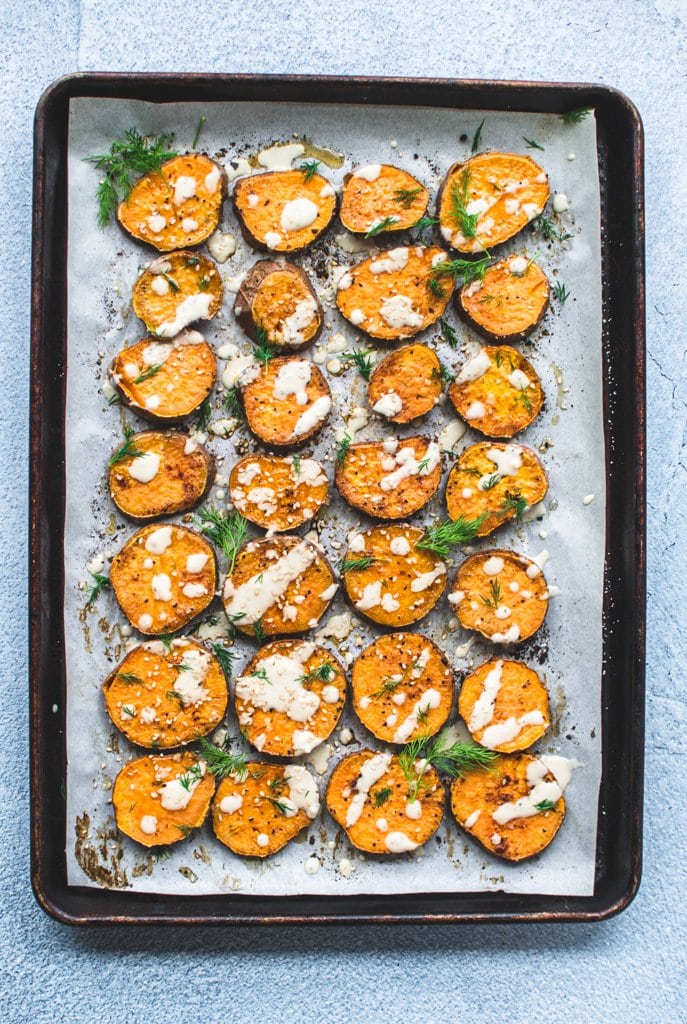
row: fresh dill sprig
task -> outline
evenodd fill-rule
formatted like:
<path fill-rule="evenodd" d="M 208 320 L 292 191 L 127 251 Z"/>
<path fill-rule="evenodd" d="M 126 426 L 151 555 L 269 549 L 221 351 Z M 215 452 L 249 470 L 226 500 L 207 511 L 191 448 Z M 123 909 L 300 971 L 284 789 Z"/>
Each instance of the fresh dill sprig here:
<path fill-rule="evenodd" d="M 223 748 L 213 744 L 204 737 L 198 737 L 198 741 L 201 755 L 206 764 L 208 772 L 217 778 L 222 779 L 234 774 L 240 779 L 245 779 L 247 772 L 246 756 L 244 753 L 232 754 Z"/>
<path fill-rule="evenodd" d="M 439 297 L 443 297 L 444 293 L 441 283 L 443 278 L 452 278 L 456 280 L 461 280 L 463 284 L 468 284 L 477 279 L 483 279 L 491 258 L 489 253 L 477 260 L 468 260 L 460 258 L 453 260 L 440 262 L 433 268 L 432 273 L 428 279 L 428 288 Z"/>
<path fill-rule="evenodd" d="M 485 606 L 495 612 L 498 608 L 500 606 L 502 594 L 500 583 L 495 579 L 490 580 L 490 593 L 489 597 L 481 596 L 481 599 Z"/>
<path fill-rule="evenodd" d="M 536 149 L 541 151 L 545 151 L 545 148 L 536 142 L 536 141 L 523 136 L 523 139 L 526 144 L 526 148 L 532 149 Z"/>
<path fill-rule="evenodd" d="M 288 805 L 274 797 L 267 795 L 265 797 L 275 808 L 277 810 L 285 817 L 287 817 L 290 809 Z"/>
<path fill-rule="evenodd" d="M 233 670 L 234 653 L 225 646 L 217 642 L 211 643 L 211 651 L 218 660 L 225 675 L 229 680 L 232 676 Z"/>
<path fill-rule="evenodd" d="M 433 368 L 431 372 L 431 378 L 437 380 L 443 384 L 451 384 L 455 379 L 455 375 L 446 367 L 440 362 L 439 368 Z"/>
<path fill-rule="evenodd" d="M 414 244 L 425 244 L 424 236 L 426 231 L 440 223 L 439 218 L 427 216 L 423 216 L 412 226 L 417 232 L 414 238 Z"/>
<path fill-rule="evenodd" d="M 253 623 L 253 634 L 258 645 L 262 645 L 265 641 L 266 635 L 263 625 L 262 616 Z"/>
<path fill-rule="evenodd" d="M 592 112 L 590 108 L 579 108 L 562 113 L 559 117 L 566 125 L 578 124 L 585 120 Z"/>
<path fill-rule="evenodd" d="M 448 558 L 453 547 L 460 546 L 468 543 L 474 539 L 479 529 L 487 517 L 487 513 L 482 513 L 474 519 L 470 520 L 462 516 L 455 520 L 448 520 L 426 528 L 421 539 L 414 546 L 419 549 L 433 551 L 444 559 Z"/>
<path fill-rule="evenodd" d="M 391 796 L 393 791 L 390 787 L 382 787 L 372 793 L 374 807 L 378 808 L 384 805 Z"/>
<path fill-rule="evenodd" d="M 268 676 L 266 670 L 263 668 L 259 668 L 251 672 L 250 677 L 257 678 L 270 684 L 271 686 L 271 681 Z"/>
<path fill-rule="evenodd" d="M 94 583 L 90 590 L 87 605 L 89 607 L 93 605 L 99 596 L 102 590 L 111 587 L 111 582 L 109 577 L 98 572 L 91 572 L 89 569 L 89 573 L 93 579 Z"/>
<path fill-rule="evenodd" d="M 482 129 L 484 125 L 486 119 L 483 119 L 477 129 L 473 137 L 471 148 L 471 153 L 474 154 L 478 152 L 481 144 L 481 137 Z"/>
<path fill-rule="evenodd" d="M 291 463 L 293 471 L 298 479 L 300 478 L 301 470 L 301 457 L 297 455 L 291 456 Z"/>
<path fill-rule="evenodd" d="M 207 276 L 203 276 L 198 279 L 198 287 L 200 292 L 204 292 L 208 291 L 210 284 L 210 278 Z"/>
<path fill-rule="evenodd" d="M 339 563 L 339 568 L 342 573 L 345 573 L 351 571 L 363 571 L 377 560 L 371 556 L 366 556 L 356 559 L 342 559 Z"/>
<path fill-rule="evenodd" d="M 535 805 L 536 809 L 541 812 L 555 809 L 556 802 L 546 799 Z"/>
<path fill-rule="evenodd" d="M 207 119 L 205 116 L 201 116 L 198 122 L 195 134 L 193 140 L 191 149 L 195 151 L 197 145 L 201 134 Z"/>
<path fill-rule="evenodd" d="M 480 484 L 480 490 L 485 491 L 492 489 L 497 485 L 502 478 L 501 474 L 497 472 L 488 477 L 484 482 Z"/>
<path fill-rule="evenodd" d="M 543 237 L 547 241 L 555 240 L 562 243 L 572 237 L 571 233 L 556 229 L 552 220 L 543 214 L 539 214 L 532 222 L 533 229 Z"/>
<path fill-rule="evenodd" d="M 515 400 L 517 405 L 518 404 L 522 405 L 528 413 L 532 413 L 532 404 L 529 396 L 526 391 L 523 389 L 519 390 Z"/>
<path fill-rule="evenodd" d="M 124 132 L 124 137 L 113 142 L 108 153 L 91 155 L 84 159 L 90 163 L 105 174 L 97 189 L 98 217 L 98 225 L 103 228 L 115 213 L 119 200 L 127 198 L 134 184 L 131 176 L 140 176 L 153 171 L 159 171 L 163 164 L 178 154 L 168 149 L 174 137 L 171 133 L 148 138 L 142 135 L 134 128 Z"/>
<path fill-rule="evenodd" d="M 185 824 L 176 824 L 176 826 L 182 834 L 186 837 L 192 832 L 192 826 Z"/>
<path fill-rule="evenodd" d="M 570 292 L 562 282 L 557 281 L 552 290 L 554 296 L 562 306 L 570 296 Z"/>
<path fill-rule="evenodd" d="M 346 432 L 338 443 L 336 453 L 336 460 L 337 464 L 342 466 L 344 465 L 352 443 L 352 437 Z"/>
<path fill-rule="evenodd" d="M 444 340 L 451 348 L 457 348 L 459 343 L 459 339 L 455 330 L 445 319 L 441 318 L 439 322 L 440 322 L 441 333 Z"/>
<path fill-rule="evenodd" d="M 117 673 L 117 679 L 120 679 L 127 683 L 142 684 L 142 679 L 134 673 Z"/>
<path fill-rule="evenodd" d="M 258 326 L 257 331 L 258 341 L 253 347 L 253 357 L 255 361 L 260 362 L 266 367 L 270 360 L 276 356 L 277 352 L 275 348 L 270 342 L 266 331 L 262 326 Z"/>
<path fill-rule="evenodd" d="M 521 522 L 524 514 L 527 510 L 528 504 L 525 498 L 518 492 L 511 492 L 507 491 L 504 498 L 500 511 L 505 516 L 513 515 L 517 523 Z"/>
<path fill-rule="evenodd" d="M 203 769 L 200 763 L 196 763 L 187 769 L 183 774 L 178 777 L 178 781 L 182 788 L 189 792 L 191 791 L 192 787 L 202 779 L 204 774 Z"/>
<path fill-rule="evenodd" d="M 176 293 L 180 292 L 181 288 L 177 281 L 167 273 L 162 272 L 160 275 L 168 284 L 172 292 Z"/>
<path fill-rule="evenodd" d="M 136 448 L 135 444 L 132 439 L 135 433 L 133 429 L 128 425 L 124 427 L 124 435 L 125 439 L 121 446 L 112 454 L 109 460 L 109 465 L 112 466 L 128 458 L 134 458 L 143 456 L 143 452 Z"/>
<path fill-rule="evenodd" d="M 155 376 L 162 369 L 163 363 L 154 364 L 149 367 L 138 375 L 133 381 L 134 384 L 139 384 Z"/>
<path fill-rule="evenodd" d="M 336 670 L 330 662 L 326 662 L 304 675 L 298 677 L 298 681 L 306 686 L 316 681 L 328 683 L 336 676 Z"/>
<path fill-rule="evenodd" d="M 222 551 L 229 561 L 228 574 L 232 572 L 237 554 L 247 535 L 247 520 L 236 511 L 232 509 L 225 517 L 218 509 L 205 507 L 199 510 L 198 514 L 194 517 L 194 521 L 204 535 L 217 547 Z"/>
<path fill-rule="evenodd" d="M 416 658 L 408 665 L 401 675 L 393 676 L 385 680 L 379 688 L 371 694 L 372 698 L 380 697 L 387 693 L 393 693 L 397 687 L 406 681 L 409 674 L 410 673 L 420 667 L 420 659 Z"/>
<path fill-rule="evenodd" d="M 412 189 L 406 189 L 402 188 L 395 191 L 393 195 L 394 200 L 401 205 L 405 209 L 409 209 L 413 204 L 417 195 L 423 191 L 422 185 L 417 187 Z"/>
<path fill-rule="evenodd" d="M 196 430 L 202 433 L 206 432 L 212 416 L 212 408 L 210 399 L 208 396 L 201 404 L 198 408 L 195 416 L 194 423 Z"/>
<path fill-rule="evenodd" d="M 157 638 L 165 647 L 167 651 L 171 651 L 173 636 L 167 632 L 163 634 L 159 634 Z"/>
<path fill-rule="evenodd" d="M 243 406 L 240 397 L 240 391 L 235 385 L 226 391 L 224 395 L 223 402 L 224 407 L 231 416 L 237 419 L 242 419 L 244 414 Z"/>
<path fill-rule="evenodd" d="M 356 350 L 352 351 L 346 351 L 341 354 L 340 358 L 354 364 L 363 378 L 369 381 L 373 366 L 371 357 L 373 350 Z"/>
<path fill-rule="evenodd" d="M 444 735 L 441 734 L 433 739 L 424 734 L 405 746 L 399 755 L 400 765 L 409 786 L 409 803 L 414 801 L 423 785 L 423 773 L 428 765 L 451 778 L 463 777 L 465 772 L 477 768 L 490 768 L 497 757 L 497 753 L 475 744 L 462 742 L 449 743 Z M 417 761 L 421 762 L 421 768 L 416 768 Z"/>
<path fill-rule="evenodd" d="M 472 240 L 476 239 L 479 213 L 471 214 L 467 212 L 470 178 L 470 172 L 468 168 L 463 168 L 459 182 L 454 182 L 451 189 L 451 217 L 457 224 L 461 233 L 465 239 Z"/>
<path fill-rule="evenodd" d="M 305 182 L 309 182 L 317 172 L 321 162 L 320 160 L 308 160 L 300 164 L 298 169 L 303 173 Z"/>
<path fill-rule="evenodd" d="M 177 691 L 173 689 L 166 690 L 166 697 L 170 699 L 175 699 L 183 707 L 184 703 L 182 694 Z"/>
<path fill-rule="evenodd" d="M 365 238 L 371 238 L 389 229 L 399 222 L 400 218 L 396 216 L 387 216 L 378 223 L 372 226 L 364 235 Z"/>

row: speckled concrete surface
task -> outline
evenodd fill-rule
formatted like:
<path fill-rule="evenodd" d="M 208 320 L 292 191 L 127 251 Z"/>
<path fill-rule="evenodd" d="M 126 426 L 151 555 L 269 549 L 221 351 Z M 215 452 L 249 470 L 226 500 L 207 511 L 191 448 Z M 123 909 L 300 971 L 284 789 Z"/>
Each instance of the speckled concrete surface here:
<path fill-rule="evenodd" d="M 350 0 L 345 6 L 324 0 L 211 4 L 163 0 L 144 8 L 120 0 L 18 4 L 2 0 L 0 53 L 2 80 L 0 228 L 4 269 L 0 276 L 2 461 L 0 471 L 4 557 L 0 565 L 0 660 L 4 682 L 0 725 L 4 770 L 0 775 L 2 940 L 0 1018 L 17 1023 L 143 1021 L 280 1022 L 437 1020 L 603 1022 L 674 1024 L 687 1019 L 683 1003 L 687 938 L 685 907 L 685 618 L 682 581 L 687 573 L 685 518 L 687 377 L 681 233 L 673 226 L 687 216 L 686 128 L 687 4 L 684 0 L 625 0 L 608 5 L 592 0 L 438 4 L 425 0 Z M 26 488 L 31 117 L 40 92 L 55 76 L 79 69 L 373 73 L 602 81 L 628 92 L 644 118 L 647 140 L 649 379 L 649 647 L 645 874 L 639 897 L 624 915 L 599 926 L 556 926 L 288 931 L 73 931 L 48 919 L 34 902 L 29 886 L 26 679 Z"/>

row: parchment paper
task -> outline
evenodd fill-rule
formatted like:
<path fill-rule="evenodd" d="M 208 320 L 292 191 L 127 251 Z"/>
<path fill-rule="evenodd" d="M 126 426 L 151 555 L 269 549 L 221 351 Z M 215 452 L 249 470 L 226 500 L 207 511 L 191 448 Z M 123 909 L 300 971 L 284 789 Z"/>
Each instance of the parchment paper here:
<path fill-rule="evenodd" d="M 66 848 L 69 884 L 121 886 L 158 893 L 215 893 L 229 891 L 263 894 L 500 890 L 523 893 L 585 895 L 593 892 L 600 757 L 600 706 L 604 540 L 604 432 L 602 416 L 601 297 L 599 193 L 594 118 L 570 127 L 554 116 L 431 109 L 249 103 L 159 104 L 81 98 L 72 102 L 69 147 L 69 333 L 66 442 L 67 478 L 65 625 L 68 679 L 67 724 L 68 759 Z M 123 345 L 144 335 L 130 307 L 131 288 L 140 268 L 156 254 L 126 237 L 115 224 L 102 231 L 96 227 L 96 170 L 82 158 L 108 149 L 113 139 L 134 126 L 144 133 L 175 131 L 178 149 L 190 148 L 200 116 L 207 118 L 199 146 L 224 161 L 274 143 L 306 138 L 346 154 L 343 169 L 320 169 L 339 187 L 352 166 L 383 161 L 400 164 L 436 190 L 449 164 L 469 155 L 472 136 L 484 116 L 483 147 L 527 152 L 525 138 L 545 147 L 531 153 L 548 171 L 553 190 L 567 194 L 571 209 L 560 220 L 573 239 L 550 247 L 528 228 L 501 251 L 536 253 L 546 272 L 566 284 L 571 296 L 562 307 L 555 299 L 542 327 L 521 348 L 540 375 L 547 398 L 544 412 L 517 440 L 540 450 L 551 481 L 541 518 L 505 528 L 474 547 L 509 546 L 530 556 L 549 550 L 546 579 L 559 588 L 542 631 L 514 653 L 540 670 L 550 689 L 554 725 L 536 750 L 562 753 L 583 763 L 566 793 L 568 812 L 559 836 L 543 856 L 512 866 L 490 856 L 458 829 L 448 808 L 436 837 L 414 854 L 380 860 L 359 856 L 324 810 L 311 828 L 274 857 L 259 863 L 235 857 L 215 839 L 209 825 L 161 855 L 151 855 L 115 831 L 110 799 L 112 782 L 124 762 L 141 753 L 115 731 L 106 715 L 100 684 L 136 639 L 121 637 L 124 620 L 111 593 L 102 593 L 94 610 L 86 610 L 86 566 L 95 556 L 115 553 L 136 528 L 116 513 L 105 491 L 107 457 L 120 441 L 123 419 L 139 430 L 146 425 L 105 400 L 100 389 L 110 360 Z M 444 596 L 432 614 L 415 627 L 436 641 L 461 673 L 492 654 L 492 647 L 479 643 L 461 651 L 469 635 L 457 626 Z M 335 433 L 356 405 L 366 406 L 364 382 L 353 367 L 341 376 L 327 375 L 335 397 L 334 411 L 312 450 L 333 477 Z M 333 564 L 341 555 L 340 541 L 356 518 L 335 491 L 319 537 Z M 235 295 L 227 291 L 221 317 L 199 327 L 215 347 L 230 341 L 250 350 L 230 311 Z M 366 340 L 337 314 L 328 282 L 313 276 L 327 312 L 323 341 L 342 331 L 352 344 Z M 450 351 L 433 328 L 418 337 L 436 346 L 446 366 L 459 367 L 477 339 L 448 313 L 463 342 L 462 351 Z M 239 243 L 236 254 L 219 269 L 226 279 L 241 273 L 259 257 L 244 243 L 227 202 L 224 223 Z M 380 747 L 347 708 L 340 725 L 351 728 L 356 740 L 345 747 L 333 733 L 329 768 L 361 744 Z M 354 631 L 340 645 L 328 638 L 324 644 L 350 661 L 377 633 L 354 615 Z M 234 444 L 249 437 L 243 426 L 230 439 L 209 438 L 225 478 L 237 457 Z M 435 434 L 456 417 L 447 401 L 421 422 L 422 433 Z M 328 236 L 327 268 L 360 260 L 336 247 L 336 228 Z M 387 436 L 390 430 L 372 416 L 357 440 Z M 414 523 L 445 514 L 442 489 Z M 238 638 L 235 668 L 239 673 L 255 647 Z M 230 702 L 227 724 L 235 749 L 243 746 Z M 339 593 L 321 625 L 346 609 Z M 316 874 L 307 874 L 303 865 L 314 854 L 322 864 Z M 468 429 L 457 450 L 481 438 Z M 401 436 L 417 431 L 413 424 L 398 431 Z M 323 798 L 327 775 L 318 777 Z M 310 269 L 310 256 L 295 259 Z"/>

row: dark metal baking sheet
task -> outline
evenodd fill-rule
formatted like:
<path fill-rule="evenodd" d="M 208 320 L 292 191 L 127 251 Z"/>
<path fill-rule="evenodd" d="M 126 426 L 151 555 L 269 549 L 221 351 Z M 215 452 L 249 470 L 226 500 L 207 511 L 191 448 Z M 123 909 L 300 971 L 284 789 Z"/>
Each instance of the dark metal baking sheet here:
<path fill-rule="evenodd" d="M 595 920 L 623 910 L 638 889 L 641 869 L 645 614 L 643 160 L 641 121 L 632 104 L 618 92 L 603 86 L 442 80 L 264 76 L 84 74 L 61 79 L 48 89 L 37 107 L 35 129 L 32 326 L 30 539 L 30 662 L 32 761 L 32 877 L 35 894 L 45 910 L 66 923 L 301 923 L 512 920 Z M 570 897 L 483 893 L 261 897 L 240 895 L 169 897 L 67 886 L 64 848 L 65 808 L 62 790 L 66 767 L 64 720 L 65 674 L 63 617 L 64 435 L 66 346 L 67 144 L 69 101 L 82 96 L 122 97 L 158 102 L 232 100 L 356 103 L 549 112 L 594 106 L 597 120 L 602 207 L 604 404 L 607 460 L 606 586 L 604 612 L 603 767 L 598 820 L 596 881 L 592 897 Z"/>

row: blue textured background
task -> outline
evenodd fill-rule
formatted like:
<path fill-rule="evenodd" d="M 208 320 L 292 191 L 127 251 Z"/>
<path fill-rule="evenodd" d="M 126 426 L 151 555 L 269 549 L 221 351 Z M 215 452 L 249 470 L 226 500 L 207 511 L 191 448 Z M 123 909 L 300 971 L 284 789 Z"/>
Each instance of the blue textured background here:
<path fill-rule="evenodd" d="M 497 3 L 389 0 L 224 1 L 160 0 L 143 8 L 117 0 L 0 2 L 2 94 L 0 101 L 0 230 L 3 272 L 0 276 L 0 421 L 3 441 L 0 474 L 3 545 L 0 563 L 0 664 L 2 672 L 0 807 L 1 1021 L 41 1023 L 140 1021 L 279 1022 L 436 1020 L 606 1022 L 673 1024 L 687 1019 L 684 1000 L 687 935 L 685 907 L 685 608 L 686 343 L 684 323 L 684 225 L 687 218 L 686 0 L 565 1 L 503 0 Z M 621 917 L 597 926 L 524 926 L 396 929 L 189 931 L 68 930 L 46 917 L 33 900 L 29 885 L 26 679 L 26 488 L 32 115 L 38 96 L 51 79 L 70 71 L 113 69 L 409 74 L 607 82 L 630 94 L 644 118 L 647 147 L 649 402 L 649 623 L 646 835 L 644 883 L 634 904 Z"/>

